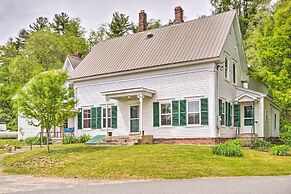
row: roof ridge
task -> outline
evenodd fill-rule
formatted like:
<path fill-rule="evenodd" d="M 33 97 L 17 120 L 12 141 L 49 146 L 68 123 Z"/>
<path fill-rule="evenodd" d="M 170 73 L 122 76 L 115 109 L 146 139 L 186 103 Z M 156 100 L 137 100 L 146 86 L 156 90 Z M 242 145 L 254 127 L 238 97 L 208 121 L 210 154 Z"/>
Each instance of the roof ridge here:
<path fill-rule="evenodd" d="M 177 24 L 165 25 L 158 28 L 147 30 L 140 32 L 130 34 L 126 34 L 122 36 L 118 37 L 109 38 L 101 41 L 95 44 L 91 50 L 99 43 L 122 38 L 132 36 L 139 34 L 145 33 L 149 33 L 149 32 L 158 30 L 166 28 L 175 27 L 186 24 L 192 22 L 199 21 L 213 17 L 217 17 L 219 15 L 225 14 L 231 12 L 237 12 L 234 10 L 230 10 L 228 11 L 227 11 L 210 15 L 200 18 L 198 18 L 182 22 Z"/>

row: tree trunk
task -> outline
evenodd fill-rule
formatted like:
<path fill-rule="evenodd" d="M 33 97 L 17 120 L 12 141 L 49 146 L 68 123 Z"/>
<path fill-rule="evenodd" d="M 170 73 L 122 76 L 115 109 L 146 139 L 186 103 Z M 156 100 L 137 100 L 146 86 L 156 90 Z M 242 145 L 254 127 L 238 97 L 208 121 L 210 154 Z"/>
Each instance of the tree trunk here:
<path fill-rule="evenodd" d="M 40 138 L 40 147 L 42 147 L 43 139 L 43 133 L 44 129 L 45 128 L 41 127 Z"/>
<path fill-rule="evenodd" d="M 61 124 L 62 134 L 62 142 L 64 139 L 64 124 Z"/>
<path fill-rule="evenodd" d="M 49 142 L 49 129 L 47 129 L 47 143 L 46 141 L 47 147 L 47 152 L 50 153 Z"/>

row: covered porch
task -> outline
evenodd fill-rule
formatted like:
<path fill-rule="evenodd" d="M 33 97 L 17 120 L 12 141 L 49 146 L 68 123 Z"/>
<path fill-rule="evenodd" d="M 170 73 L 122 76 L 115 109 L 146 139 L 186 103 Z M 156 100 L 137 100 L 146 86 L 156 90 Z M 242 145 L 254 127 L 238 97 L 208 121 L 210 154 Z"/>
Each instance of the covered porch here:
<path fill-rule="evenodd" d="M 114 90 L 102 92 L 102 94 L 105 98 L 105 109 L 107 113 L 108 113 L 109 105 L 111 100 L 117 101 L 117 104 L 124 104 L 121 106 L 117 106 L 118 111 L 121 115 L 119 118 L 122 118 L 123 126 L 118 118 L 117 118 L 117 129 L 114 130 L 119 130 L 122 128 L 127 128 L 126 131 L 128 131 L 128 135 L 132 135 L 143 136 L 144 134 L 144 101 L 153 97 L 156 91 L 148 88 L 140 87 L 138 88 L 129 88 L 117 90 Z M 112 136 L 116 132 L 112 131 L 109 131 L 109 127 L 108 116 L 109 114 L 105 114 L 106 118 L 105 127 L 107 136 Z M 126 103 L 130 101 L 132 103 Z"/>

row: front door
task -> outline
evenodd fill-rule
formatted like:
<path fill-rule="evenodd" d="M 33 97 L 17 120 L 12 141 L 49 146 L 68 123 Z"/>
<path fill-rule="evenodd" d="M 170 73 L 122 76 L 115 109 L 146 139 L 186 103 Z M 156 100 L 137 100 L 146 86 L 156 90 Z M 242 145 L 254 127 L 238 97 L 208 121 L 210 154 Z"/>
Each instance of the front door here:
<path fill-rule="evenodd" d="M 254 119 L 254 113 L 253 106 L 251 105 L 246 105 L 248 106 L 244 106 L 243 113 L 243 128 L 242 133 L 252 133 L 253 129 Z"/>
<path fill-rule="evenodd" d="M 130 133 L 135 133 L 139 132 L 139 106 L 137 105 L 133 106 L 130 106 Z"/>

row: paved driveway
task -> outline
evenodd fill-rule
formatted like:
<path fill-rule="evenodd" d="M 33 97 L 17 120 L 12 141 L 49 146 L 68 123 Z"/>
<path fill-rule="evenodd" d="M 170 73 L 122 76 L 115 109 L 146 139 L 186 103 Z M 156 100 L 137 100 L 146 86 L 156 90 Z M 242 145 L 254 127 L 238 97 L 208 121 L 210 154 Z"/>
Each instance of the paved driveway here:
<path fill-rule="evenodd" d="M 46 178 L 27 176 L 0 176 L 0 193 L 15 193 L 19 192 L 24 193 L 30 193 L 55 194 L 59 193 L 63 194 L 68 193 L 72 194 L 79 193 L 118 194 L 191 194 L 195 193 L 208 194 L 216 193 L 221 194 L 235 193 L 244 194 L 254 194 L 258 193 L 269 194 L 291 194 L 291 176 L 258 177 L 243 177 L 221 178 L 203 178 L 187 180 L 156 180 L 134 181 L 92 181 L 68 179 L 52 178 Z"/>

